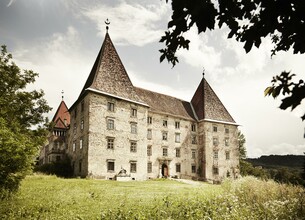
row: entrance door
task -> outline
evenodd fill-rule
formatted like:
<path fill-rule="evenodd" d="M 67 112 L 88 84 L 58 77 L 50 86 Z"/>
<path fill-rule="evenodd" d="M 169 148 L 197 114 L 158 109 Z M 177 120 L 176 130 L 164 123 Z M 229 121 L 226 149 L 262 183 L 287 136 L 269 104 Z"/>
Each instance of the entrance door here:
<path fill-rule="evenodd" d="M 162 176 L 164 177 L 168 177 L 168 166 L 166 164 L 162 164 Z"/>

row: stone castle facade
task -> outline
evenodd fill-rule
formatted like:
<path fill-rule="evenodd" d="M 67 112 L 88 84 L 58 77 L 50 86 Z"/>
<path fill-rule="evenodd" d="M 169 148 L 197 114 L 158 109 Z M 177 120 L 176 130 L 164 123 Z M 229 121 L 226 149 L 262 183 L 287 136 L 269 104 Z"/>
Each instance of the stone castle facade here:
<path fill-rule="evenodd" d="M 237 136 L 237 125 L 210 86 L 203 77 L 190 103 L 180 99 L 133 86 L 114 46 L 107 32 L 104 41 L 88 78 L 78 98 L 69 110 L 69 126 L 65 135 L 65 154 L 70 157 L 75 176 L 99 178 L 104 179 L 114 179 L 121 169 L 125 169 L 130 178 L 136 180 L 145 180 L 150 178 L 169 177 L 192 179 L 198 179 L 208 181 L 220 181 L 227 177 L 237 177 L 239 173 L 239 156 Z"/>

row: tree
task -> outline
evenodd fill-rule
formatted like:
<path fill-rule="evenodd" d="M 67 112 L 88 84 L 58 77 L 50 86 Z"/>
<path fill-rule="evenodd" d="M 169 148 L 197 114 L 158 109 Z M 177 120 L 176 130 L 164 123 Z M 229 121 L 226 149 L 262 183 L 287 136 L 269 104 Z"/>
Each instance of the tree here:
<path fill-rule="evenodd" d="M 238 140 L 239 152 L 239 156 L 240 160 L 245 160 L 246 158 L 246 149 L 245 145 L 246 141 L 245 136 L 240 132 L 242 131 L 238 131 Z"/>
<path fill-rule="evenodd" d="M 48 122 L 43 115 L 51 110 L 46 101 L 43 97 L 44 93 L 42 90 L 38 91 L 34 90 L 29 92 L 27 85 L 35 82 L 35 78 L 39 75 L 30 70 L 21 71 L 17 65 L 12 60 L 12 55 L 7 52 L 6 46 L 1 46 L 0 63 L 0 198 L 7 194 L 17 190 L 21 181 L 31 169 L 38 151 L 39 146 L 44 143 L 47 132 L 47 126 Z"/>
<path fill-rule="evenodd" d="M 263 38 L 270 37 L 274 46 L 271 52 L 271 56 L 280 51 L 287 51 L 291 48 L 294 53 L 305 53 L 305 2 L 301 0 L 239 0 L 241 1 L 233 0 L 191 0 L 171 0 L 172 9 L 173 11 L 171 19 L 168 24 L 168 31 L 161 37 L 160 42 L 165 43 L 165 48 L 161 50 L 160 63 L 166 58 L 174 67 L 178 61 L 176 53 L 180 48 L 188 49 L 190 41 L 182 35 L 196 25 L 199 34 L 208 30 L 213 30 L 217 24 L 219 29 L 225 26 L 229 29 L 228 38 L 234 38 L 238 41 L 244 43 L 244 48 L 247 54 L 253 46 L 259 47 Z M 275 76 L 272 81 L 272 85 L 265 90 L 265 95 L 271 95 L 275 98 L 281 94 L 288 96 L 282 100 L 281 109 L 294 108 L 300 104 L 301 100 L 305 98 L 305 85 L 303 79 L 297 83 L 291 82 L 293 75 L 284 71 L 279 76 Z M 305 121 L 305 113 L 301 118 Z"/>

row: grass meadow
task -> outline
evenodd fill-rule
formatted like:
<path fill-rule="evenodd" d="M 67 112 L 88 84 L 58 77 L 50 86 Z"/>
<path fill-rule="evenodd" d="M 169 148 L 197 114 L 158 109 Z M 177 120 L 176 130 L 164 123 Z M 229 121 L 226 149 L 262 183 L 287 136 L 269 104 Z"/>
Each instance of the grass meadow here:
<path fill-rule="evenodd" d="M 55 176 L 31 175 L 24 180 L 17 194 L 6 200 L 0 201 L 0 219 L 126 219 L 222 219 L 305 219 L 305 189 L 297 186 L 279 184 L 272 181 L 262 181 L 249 176 L 233 181 L 226 181 L 220 185 L 213 185 L 205 183 L 197 184 L 188 184 L 170 180 L 157 180 L 122 182 L 103 180 L 81 179 L 62 179 Z"/>

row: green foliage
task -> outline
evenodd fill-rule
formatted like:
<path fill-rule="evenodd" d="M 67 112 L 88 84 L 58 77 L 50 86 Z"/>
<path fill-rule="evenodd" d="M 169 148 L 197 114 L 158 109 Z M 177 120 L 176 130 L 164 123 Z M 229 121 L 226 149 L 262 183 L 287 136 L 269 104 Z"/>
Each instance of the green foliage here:
<path fill-rule="evenodd" d="M 49 175 L 55 175 L 59 177 L 69 178 L 73 176 L 73 172 L 70 159 L 68 158 L 64 158 L 66 159 L 55 162 L 50 163 L 41 165 L 42 166 L 37 166 L 34 168 L 34 172 L 40 172 Z"/>
<path fill-rule="evenodd" d="M 303 13 L 305 9 L 305 2 L 297 0 L 248 0 L 236 1 L 220 0 L 216 1 L 206 0 L 205 1 L 199 0 L 172 0 L 172 14 L 171 19 L 168 23 L 168 29 L 162 37 L 160 41 L 165 43 L 165 48 L 160 50 L 161 55 L 160 62 L 162 62 L 165 58 L 174 66 L 179 62 L 175 52 L 181 48 L 188 49 L 190 41 L 184 38 L 183 34 L 187 32 L 196 24 L 198 34 L 204 32 L 208 29 L 213 30 L 217 24 L 220 29 L 223 25 L 229 28 L 228 38 L 234 38 L 238 41 L 244 43 L 244 48 L 247 54 L 255 45 L 258 49 L 264 37 L 270 36 L 274 47 L 270 53 L 273 55 L 280 51 L 287 51 L 291 48 L 295 54 L 300 53 L 305 53 L 305 14 Z M 283 71 L 280 75 L 273 78 L 272 85 L 265 90 L 265 95 L 272 95 L 275 99 L 283 89 L 283 95 L 290 95 L 282 100 L 281 109 L 286 109 L 291 107 L 292 111 L 305 97 L 305 85 L 303 79 L 296 83 L 292 83 L 291 79 L 294 74 L 289 75 L 289 72 Z M 305 121 L 305 113 L 301 118 Z"/>
<path fill-rule="evenodd" d="M 303 1 L 291 0 L 280 1 L 276 0 L 265 1 L 261 0 L 248 1 L 250 0 L 236 1 L 216 1 L 206 0 L 207 1 L 196 0 L 192 1 L 184 0 L 177 1 L 173 0 L 171 2 L 173 12 L 170 20 L 168 23 L 168 30 L 161 38 L 161 42 L 165 42 L 166 49 L 160 50 L 162 57 L 171 58 L 167 60 L 174 65 L 178 58 L 174 55 L 179 48 L 188 48 L 189 40 L 184 39 L 182 35 L 196 25 L 198 33 L 204 32 L 208 29 L 212 31 L 217 23 L 220 29 L 223 25 L 228 27 L 230 31 L 227 38 L 235 37 L 236 40 L 244 43 L 244 48 L 246 52 L 250 51 L 253 45 L 259 47 L 263 38 L 270 36 L 274 45 L 272 52 L 274 54 L 279 51 L 288 51 L 291 47 L 294 53 L 305 53 L 305 41 L 304 43 L 305 29 L 304 24 L 305 20 L 305 16 L 303 12 L 305 8 L 305 4 Z M 167 56 L 167 53 L 171 53 L 173 56 Z"/>
<path fill-rule="evenodd" d="M 264 180 L 268 179 L 270 176 L 266 170 L 261 167 L 254 167 L 251 163 L 247 162 L 244 160 L 240 160 L 240 174 L 243 176 L 254 176 Z"/>
<path fill-rule="evenodd" d="M 228 180 L 221 185 L 211 185 L 207 184 L 191 185 L 168 180 L 160 181 L 123 182 L 79 179 L 60 179 L 53 176 L 40 176 L 30 176 L 24 180 L 19 193 L 14 197 L 0 203 L 0 219 L 179 219 L 222 219 L 302 219 L 305 214 L 305 205 L 304 188 L 294 186 L 279 184 L 273 181 L 263 181 L 250 177 L 243 178 L 234 181 Z"/>
<path fill-rule="evenodd" d="M 272 95 L 274 99 L 275 98 L 279 96 L 282 93 L 283 96 L 287 95 L 282 101 L 280 108 L 284 110 L 290 107 L 293 111 L 297 106 L 301 104 L 301 102 L 305 97 L 305 84 L 303 80 L 300 80 L 298 83 L 292 82 L 292 78 L 296 75 L 289 72 L 284 71 L 278 76 L 273 77 L 272 84 L 272 86 L 266 88 L 265 91 L 265 96 L 269 96 Z M 305 121 L 305 114 L 301 117 L 303 121 L 304 119 Z"/>
<path fill-rule="evenodd" d="M 46 133 L 43 114 L 51 110 L 43 98 L 43 91 L 27 91 L 26 88 L 28 84 L 35 82 L 35 77 L 39 75 L 31 71 L 21 71 L 17 65 L 12 60 L 12 55 L 8 53 L 5 46 L 2 46 L 0 54 L 0 199 L 17 190 L 20 182 L 30 170 L 39 146 L 45 141 Z"/>
<path fill-rule="evenodd" d="M 240 132 L 242 131 L 238 131 L 238 142 L 239 152 L 239 156 L 240 160 L 244 159 L 242 160 L 246 159 L 246 149 L 245 145 L 246 141 L 245 136 Z"/>

